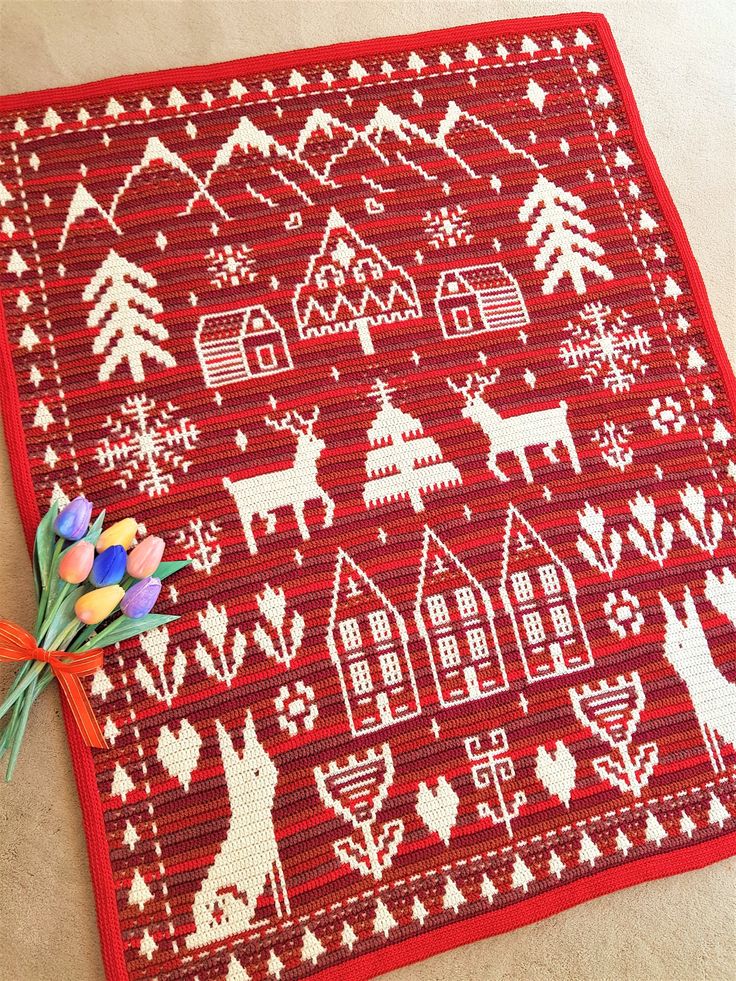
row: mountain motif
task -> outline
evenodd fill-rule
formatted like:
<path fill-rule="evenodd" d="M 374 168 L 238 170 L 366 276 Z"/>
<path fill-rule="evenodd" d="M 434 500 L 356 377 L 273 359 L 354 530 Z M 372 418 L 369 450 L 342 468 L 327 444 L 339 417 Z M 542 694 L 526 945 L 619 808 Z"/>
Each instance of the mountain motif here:
<path fill-rule="evenodd" d="M 186 209 L 188 214 L 199 198 L 208 195 L 213 182 L 218 183 L 218 198 L 233 207 L 242 199 L 244 189 L 250 198 L 269 208 L 280 206 L 293 209 L 314 204 L 313 195 L 326 186 L 336 186 L 327 180 L 307 161 L 300 160 L 297 155 L 264 130 L 255 125 L 247 116 L 242 116 L 233 132 L 220 147 L 202 184 L 191 197 Z"/>
<path fill-rule="evenodd" d="M 494 125 L 464 110 L 455 101 L 449 101 L 444 117 L 439 126 L 435 140 L 437 145 L 450 155 L 460 160 L 479 177 L 490 177 L 493 182 L 497 170 L 503 168 L 507 173 L 510 167 L 513 172 L 526 173 L 540 171 L 546 166 L 525 150 L 517 147 L 500 133 Z"/>
<path fill-rule="evenodd" d="M 136 178 L 150 168 L 167 167 L 184 175 L 196 186 L 197 191 L 187 204 L 186 209 L 181 214 L 190 214 L 192 201 L 202 197 L 226 220 L 230 220 L 230 216 L 208 191 L 205 185 L 197 175 L 184 161 L 178 154 L 168 149 L 158 137 L 150 137 L 147 143 L 141 160 L 129 170 L 123 182 L 114 195 L 108 213 L 111 218 L 114 216 L 120 202 L 132 186 Z"/>
<path fill-rule="evenodd" d="M 71 199 L 57 248 L 58 251 L 62 251 L 64 247 L 72 225 L 78 220 L 93 211 L 107 224 L 110 229 L 120 235 L 123 233 L 114 220 L 113 211 L 106 211 L 84 186 L 82 183 L 78 183 Z"/>

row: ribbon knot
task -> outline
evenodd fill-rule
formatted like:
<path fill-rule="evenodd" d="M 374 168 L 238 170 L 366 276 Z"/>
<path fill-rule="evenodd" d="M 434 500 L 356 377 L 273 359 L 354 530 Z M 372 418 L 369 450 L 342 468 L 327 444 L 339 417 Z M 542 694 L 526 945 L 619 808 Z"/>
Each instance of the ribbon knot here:
<path fill-rule="evenodd" d="M 107 744 L 92 709 L 80 679 L 93 674 L 103 665 L 103 652 L 101 648 L 76 653 L 51 651 L 39 648 L 34 637 L 26 631 L 16 625 L 0 619 L 0 661 L 11 662 L 38 661 L 49 665 L 61 688 L 83 737 L 88 745 L 98 748 L 107 748 Z"/>

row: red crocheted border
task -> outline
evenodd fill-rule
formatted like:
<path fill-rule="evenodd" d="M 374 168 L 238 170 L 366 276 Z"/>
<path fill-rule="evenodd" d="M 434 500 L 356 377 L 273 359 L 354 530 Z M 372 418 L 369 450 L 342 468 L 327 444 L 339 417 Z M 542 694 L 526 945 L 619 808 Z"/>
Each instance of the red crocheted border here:
<path fill-rule="evenodd" d="M 583 12 L 542 17 L 515 19 L 292 51 L 215 64 L 128 75 L 89 83 L 0 97 L 0 111 L 34 107 L 54 100 L 87 99 L 95 95 L 118 94 L 145 86 L 160 86 L 181 81 L 209 81 L 243 72 L 297 66 L 326 59 L 384 53 L 433 42 L 469 41 L 488 29 L 530 31 L 546 28 L 593 25 L 599 34 L 622 95 L 637 147 L 684 264 L 710 346 L 732 406 L 736 413 L 736 380 L 714 320 L 701 275 L 681 221 L 645 135 L 638 109 L 607 20 L 602 14 Z M 714 840 L 647 857 L 589 876 L 504 909 L 492 911 L 463 922 L 442 927 L 350 960 L 350 976 L 358 981 L 456 947 L 532 923 L 586 901 L 632 885 L 700 868 L 736 854 L 736 832 Z M 124 981 L 128 979 L 118 915 L 116 894 L 92 755 L 64 704 L 64 715 L 84 821 L 107 981 Z M 0 402 L 17 501 L 29 550 L 40 518 L 22 426 L 19 399 L 3 311 L 0 304 Z M 346 967 L 345 963 L 320 972 L 321 981 L 342 981 Z"/>

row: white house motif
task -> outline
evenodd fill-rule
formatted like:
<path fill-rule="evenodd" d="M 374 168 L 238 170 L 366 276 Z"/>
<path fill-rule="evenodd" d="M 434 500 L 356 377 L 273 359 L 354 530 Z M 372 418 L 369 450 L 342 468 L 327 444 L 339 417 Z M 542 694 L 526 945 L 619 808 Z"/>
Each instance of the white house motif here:
<path fill-rule="evenodd" d="M 517 643 L 529 681 L 577 670 L 593 665 L 593 657 L 576 599 L 577 591 L 573 578 L 569 570 L 513 505 L 509 505 L 504 543 L 502 572 L 499 590 L 503 604 L 512 622 Z"/>
<path fill-rule="evenodd" d="M 369 355 L 375 352 L 370 330 L 377 325 L 421 316 L 421 307 L 414 282 L 403 269 L 391 265 L 375 246 L 367 245 L 333 207 L 329 217 L 318 253 L 311 258 L 304 281 L 297 288 L 292 302 L 301 338 L 308 339 L 341 332 L 356 331 L 364 354 Z"/>
<path fill-rule="evenodd" d="M 195 346 L 207 388 L 214 388 L 245 381 L 255 377 L 275 374 L 292 369 L 293 365 L 284 331 L 263 305 L 254 305 L 246 308 L 203 316 L 199 322 L 195 338 Z"/>
<path fill-rule="evenodd" d="M 338 671 L 352 732 L 356 735 L 377 730 L 395 722 L 417 715 L 421 712 L 414 673 L 408 650 L 408 636 L 403 618 L 376 585 L 344 551 L 338 553 L 327 638 L 328 648 Z"/>
<path fill-rule="evenodd" d="M 518 282 L 499 262 L 482 265 L 446 270 L 440 275 L 435 298 L 436 309 L 445 337 L 449 339 L 490 331 L 519 328 L 529 323 L 529 317 Z"/>
<path fill-rule="evenodd" d="M 508 687 L 507 679 L 494 625 L 494 615 L 489 594 L 430 528 L 425 526 L 420 572 L 415 607 L 415 617 L 418 630 L 426 643 L 440 700 L 443 705 L 448 706 L 485 697 Z"/>

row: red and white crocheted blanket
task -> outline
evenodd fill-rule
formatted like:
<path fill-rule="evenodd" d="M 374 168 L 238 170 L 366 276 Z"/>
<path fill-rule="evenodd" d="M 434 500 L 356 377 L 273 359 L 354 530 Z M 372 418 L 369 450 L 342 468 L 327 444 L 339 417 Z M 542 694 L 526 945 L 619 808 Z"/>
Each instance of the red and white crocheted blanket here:
<path fill-rule="evenodd" d="M 0 100 L 0 274 L 5 422 L 21 507 L 29 532 L 48 503 L 82 491 L 115 515 L 133 513 L 193 563 L 165 596 L 179 622 L 113 651 L 89 690 L 111 748 L 92 754 L 72 738 L 110 979 L 361 977 L 538 918 L 589 897 L 718 859 L 736 850 L 736 589 L 734 384 L 689 246 L 648 145 L 608 27 L 600 16 L 582 14 L 495 24 L 126 78 Z"/>

